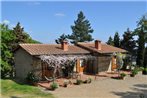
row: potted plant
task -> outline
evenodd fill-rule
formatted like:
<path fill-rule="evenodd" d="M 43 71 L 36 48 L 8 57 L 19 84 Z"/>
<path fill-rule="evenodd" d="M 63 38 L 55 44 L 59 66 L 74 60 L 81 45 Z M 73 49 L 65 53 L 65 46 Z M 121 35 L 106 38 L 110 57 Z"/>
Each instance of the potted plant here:
<path fill-rule="evenodd" d="M 66 87 L 67 87 L 69 83 L 70 82 L 66 80 L 66 82 L 65 80 L 63 86 Z"/>
<path fill-rule="evenodd" d="M 141 67 L 140 66 L 139 71 L 143 71 L 144 69 L 144 67 Z"/>
<path fill-rule="evenodd" d="M 132 70 L 130 76 L 132 77 L 136 77 L 134 76 L 138 74 L 138 71 L 139 70 L 136 69 Z"/>
<path fill-rule="evenodd" d="M 77 86 L 78 85 L 82 84 L 83 81 L 79 79 L 77 79 L 76 82 Z"/>
<path fill-rule="evenodd" d="M 91 83 L 92 79 L 90 78 L 88 78 L 87 81 L 89 83 Z"/>
<path fill-rule="evenodd" d="M 147 68 L 144 68 L 142 72 L 143 75 L 147 75 Z"/>
<path fill-rule="evenodd" d="M 54 90 L 58 88 L 58 84 L 55 82 L 53 82 L 50 86 L 51 90 Z"/>
<path fill-rule="evenodd" d="M 28 84 L 30 84 L 36 86 L 38 81 L 38 79 L 33 72 L 29 72 L 27 75 L 26 79 Z"/>
<path fill-rule="evenodd" d="M 124 80 L 126 75 L 125 73 L 121 73 L 120 76 L 120 78 Z"/>
<path fill-rule="evenodd" d="M 83 83 L 91 83 L 92 79 L 91 78 L 87 78 L 84 82 L 83 80 Z"/>

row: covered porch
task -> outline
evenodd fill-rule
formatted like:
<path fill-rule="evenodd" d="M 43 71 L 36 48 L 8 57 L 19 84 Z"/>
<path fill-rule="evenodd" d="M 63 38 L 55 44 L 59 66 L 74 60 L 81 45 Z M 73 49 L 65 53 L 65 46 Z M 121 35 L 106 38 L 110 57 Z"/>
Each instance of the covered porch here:
<path fill-rule="evenodd" d="M 97 61 L 95 56 L 87 55 L 49 55 L 51 56 L 42 55 L 41 57 L 40 55 L 41 63 L 42 71 L 41 69 L 42 74 L 41 78 L 44 80 L 46 80 L 46 78 L 52 78 L 50 77 L 59 78 L 77 78 L 84 74 L 93 74 L 94 68 L 95 65 Z"/>

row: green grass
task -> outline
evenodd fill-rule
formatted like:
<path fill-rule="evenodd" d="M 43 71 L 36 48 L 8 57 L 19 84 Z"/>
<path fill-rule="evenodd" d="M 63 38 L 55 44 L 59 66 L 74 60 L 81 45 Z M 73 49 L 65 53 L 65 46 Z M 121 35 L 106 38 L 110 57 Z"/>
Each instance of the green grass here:
<path fill-rule="evenodd" d="M 0 79 L 1 85 L 1 92 L 2 98 L 54 98 L 52 94 L 43 92 L 37 87 L 26 85 L 19 84 L 13 81 L 8 79 L 6 80 Z"/>

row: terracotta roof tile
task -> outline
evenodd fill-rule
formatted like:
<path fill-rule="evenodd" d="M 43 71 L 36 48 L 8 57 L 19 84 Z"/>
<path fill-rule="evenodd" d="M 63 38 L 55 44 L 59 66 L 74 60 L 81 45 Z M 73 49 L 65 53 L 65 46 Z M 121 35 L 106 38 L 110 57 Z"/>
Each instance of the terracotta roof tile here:
<path fill-rule="evenodd" d="M 85 48 L 89 50 L 94 51 L 100 53 L 107 53 L 120 52 L 128 52 L 126 50 L 119 48 L 109 45 L 102 43 L 101 42 L 102 47 L 101 45 L 101 50 L 97 50 L 95 47 L 95 44 L 93 43 L 78 43 L 78 46 Z"/>
<path fill-rule="evenodd" d="M 84 49 L 77 46 L 71 45 L 69 45 L 69 47 L 68 51 L 63 51 L 65 50 L 61 49 L 61 45 L 60 44 L 58 45 L 44 44 L 20 44 L 21 49 L 22 48 L 30 54 L 33 55 L 42 55 L 57 54 L 78 54 L 87 53 L 85 54 L 90 53 L 89 51 Z"/>

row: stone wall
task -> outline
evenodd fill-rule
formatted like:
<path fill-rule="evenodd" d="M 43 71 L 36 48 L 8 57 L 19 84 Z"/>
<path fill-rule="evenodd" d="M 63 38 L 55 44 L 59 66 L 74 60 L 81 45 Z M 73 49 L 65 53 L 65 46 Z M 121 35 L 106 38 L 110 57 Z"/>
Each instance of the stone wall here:
<path fill-rule="evenodd" d="M 20 48 L 18 48 L 20 49 L 16 51 L 14 55 L 15 66 L 16 78 L 21 79 L 19 80 L 24 80 L 26 77 L 29 71 L 30 72 L 32 69 L 32 65 L 33 63 L 32 56 L 30 55 L 24 50 Z"/>

